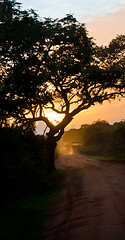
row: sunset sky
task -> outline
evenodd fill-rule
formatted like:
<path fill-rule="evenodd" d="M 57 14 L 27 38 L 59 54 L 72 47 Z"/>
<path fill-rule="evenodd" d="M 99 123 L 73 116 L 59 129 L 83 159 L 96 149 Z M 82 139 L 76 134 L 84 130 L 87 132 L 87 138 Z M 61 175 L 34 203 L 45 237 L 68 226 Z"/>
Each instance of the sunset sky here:
<path fill-rule="evenodd" d="M 112 39 L 116 37 L 117 34 L 125 34 L 125 0 L 83 0 L 36 0 L 38 1 L 30 0 L 18 0 L 22 5 L 24 9 L 28 9 L 32 8 L 37 11 L 40 17 L 45 17 L 60 18 L 64 16 L 69 13 L 74 14 L 78 21 L 85 23 L 88 31 L 89 31 L 89 36 L 93 37 L 98 45 L 107 45 Z M 99 119 L 108 121 L 111 123 L 125 119 L 125 98 L 120 101 L 116 100 L 111 102 L 112 103 L 106 102 L 101 105 L 97 105 L 92 107 L 88 110 L 82 112 L 76 116 L 72 122 L 68 127 L 80 127 L 84 123 L 91 123 Z M 37 129 L 39 130 L 43 127 L 39 125 Z"/>

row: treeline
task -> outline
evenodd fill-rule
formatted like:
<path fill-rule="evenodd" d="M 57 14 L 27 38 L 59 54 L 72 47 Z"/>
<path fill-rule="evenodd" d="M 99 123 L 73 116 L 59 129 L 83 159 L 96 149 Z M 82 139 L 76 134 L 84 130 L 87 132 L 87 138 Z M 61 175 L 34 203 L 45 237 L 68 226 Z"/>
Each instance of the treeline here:
<path fill-rule="evenodd" d="M 13 198 L 17 199 L 25 195 L 35 192 L 44 193 L 47 189 L 48 191 L 51 184 L 51 174 L 47 165 L 47 150 L 45 145 L 45 141 L 41 136 L 37 136 L 31 131 L 27 132 L 23 132 L 20 128 L 4 127 L 0 127 L 0 190 L 1 188 L 0 201 L 5 200 Z"/>
<path fill-rule="evenodd" d="M 80 142 L 82 146 L 78 146 L 79 150 L 86 154 L 93 155 L 102 155 L 117 157 L 121 159 L 125 158 L 125 121 L 117 122 L 112 125 L 111 125 L 107 122 L 103 120 L 103 121 L 97 120 L 99 121 L 92 123 L 94 124 L 83 124 L 80 129 L 71 129 L 68 131 L 66 131 L 63 137 L 63 141 L 65 142 L 65 146 L 72 146 L 73 141 L 74 142 Z"/>

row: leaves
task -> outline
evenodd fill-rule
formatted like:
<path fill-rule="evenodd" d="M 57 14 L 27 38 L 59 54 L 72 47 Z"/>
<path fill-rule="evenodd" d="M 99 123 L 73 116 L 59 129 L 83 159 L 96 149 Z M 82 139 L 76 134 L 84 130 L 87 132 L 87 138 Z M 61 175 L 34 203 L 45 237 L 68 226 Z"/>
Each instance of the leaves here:
<path fill-rule="evenodd" d="M 1 81 L 2 85 L 0 93 L 0 114 L 2 119 L 8 119 L 12 117 L 16 124 L 24 124 L 42 120 L 46 123 L 50 130 L 48 134 L 54 137 L 59 138 L 65 127 L 69 124 L 73 117 L 81 111 L 88 108 L 96 102 L 102 103 L 104 101 L 110 99 L 114 99 L 119 96 L 124 96 L 125 90 L 125 84 L 124 53 L 125 39 L 124 35 L 117 36 L 107 47 L 98 47 L 88 35 L 85 25 L 80 23 L 70 14 L 61 19 L 56 19 L 46 18 L 42 21 L 36 13 L 32 10 L 22 11 L 20 6 L 13 1 L 4 1 L 0 5 L 1 13 L 4 8 L 4 15 L 0 14 L 0 22 L 1 26 L 0 35 L 0 52 L 1 60 L 0 64 L 1 72 Z M 63 120 L 55 126 L 45 116 L 46 109 L 50 109 L 59 114 L 64 114 Z"/>

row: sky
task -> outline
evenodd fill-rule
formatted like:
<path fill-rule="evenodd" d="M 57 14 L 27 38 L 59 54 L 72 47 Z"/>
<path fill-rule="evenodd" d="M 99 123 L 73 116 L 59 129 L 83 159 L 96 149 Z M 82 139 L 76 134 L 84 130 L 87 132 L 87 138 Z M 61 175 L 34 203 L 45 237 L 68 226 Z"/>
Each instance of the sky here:
<path fill-rule="evenodd" d="M 65 16 L 67 14 L 74 14 L 74 17 L 76 17 L 78 21 L 85 23 L 90 35 L 96 39 L 97 44 L 102 45 L 107 45 L 112 39 L 113 38 L 118 34 L 124 33 L 125 29 L 124 25 L 125 21 L 125 0 L 36 0 L 38 1 L 30 0 L 19 0 L 19 1 L 24 9 L 28 9 L 32 8 L 32 9 L 36 10 L 40 17 L 44 17 L 61 18 Z"/>
<path fill-rule="evenodd" d="M 85 23 L 89 36 L 93 37 L 98 45 L 108 45 L 111 40 L 117 36 L 117 34 L 125 34 L 125 0 L 45 0 L 36 0 L 38 1 L 30 0 L 19 0 L 18 2 L 22 3 L 22 7 L 25 9 L 29 9 L 31 8 L 37 11 L 37 12 L 41 18 L 45 17 L 60 18 L 64 17 L 67 14 L 71 13 L 76 17 L 79 22 Z M 91 123 L 98 120 L 98 119 L 102 120 L 106 120 L 112 124 L 117 121 L 125 120 L 125 99 L 120 100 L 122 101 L 117 100 L 110 102 L 112 103 L 106 102 L 101 105 L 97 105 L 93 107 L 78 114 L 70 124 L 67 128 L 76 128 L 80 127 L 83 123 Z M 39 132 L 43 129 L 43 125 L 38 124 L 37 131 Z"/>
<path fill-rule="evenodd" d="M 121 9 L 125 4 L 125 0 L 77 0 L 36 0 L 38 1 L 30 0 L 19 0 L 20 4 L 21 2 L 23 6 L 26 9 L 33 8 L 33 9 L 38 11 L 39 15 L 42 17 L 52 17 L 56 18 L 59 17 L 59 18 L 64 16 L 68 13 L 74 13 L 75 17 L 77 17 L 81 22 L 81 20 L 88 21 L 92 20 L 98 17 L 104 16 L 111 13 L 114 13 Z"/>

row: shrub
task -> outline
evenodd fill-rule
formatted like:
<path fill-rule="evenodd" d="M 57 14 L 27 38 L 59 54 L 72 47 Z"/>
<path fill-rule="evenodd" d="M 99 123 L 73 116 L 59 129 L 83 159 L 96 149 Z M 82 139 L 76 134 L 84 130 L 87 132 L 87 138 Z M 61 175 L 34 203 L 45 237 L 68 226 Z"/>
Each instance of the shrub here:
<path fill-rule="evenodd" d="M 46 165 L 44 141 L 41 136 L 36 136 L 32 133 L 28 134 L 25 134 L 18 128 L 3 127 L 5 128 L 0 128 L 0 166 L 1 164 L 0 171 L 0 181 L 1 195 L 4 198 L 8 198 L 8 196 L 13 197 L 17 197 L 24 194 L 35 191 L 39 191 L 41 192 L 48 188 L 50 184 Z"/>

